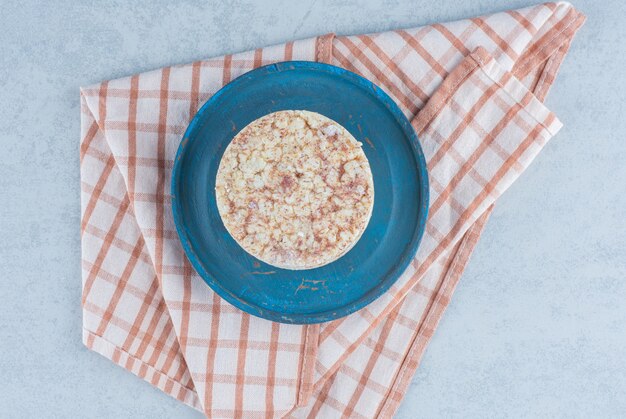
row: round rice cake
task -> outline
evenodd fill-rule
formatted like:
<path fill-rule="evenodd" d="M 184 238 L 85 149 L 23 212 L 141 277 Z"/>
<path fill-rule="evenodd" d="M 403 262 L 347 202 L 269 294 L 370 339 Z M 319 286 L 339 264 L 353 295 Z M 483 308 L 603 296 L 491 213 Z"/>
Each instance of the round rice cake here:
<path fill-rule="evenodd" d="M 226 229 L 242 248 L 255 257 L 273 266 L 295 270 L 315 268 L 335 261 L 351 249 L 360 238 L 370 219 L 374 201 L 374 189 L 371 168 L 359 142 L 342 125 L 316 112 L 290 110 L 272 113 L 255 120 L 240 131 L 225 150 L 218 169 L 216 181 L 216 199 L 219 212 Z"/>

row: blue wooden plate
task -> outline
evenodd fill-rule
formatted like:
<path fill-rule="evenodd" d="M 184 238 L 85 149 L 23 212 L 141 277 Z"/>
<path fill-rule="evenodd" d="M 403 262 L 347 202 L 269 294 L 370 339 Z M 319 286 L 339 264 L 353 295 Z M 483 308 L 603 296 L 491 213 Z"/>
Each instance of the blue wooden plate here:
<path fill-rule="evenodd" d="M 277 322 L 303 324 L 330 321 L 347 315 L 369 304 L 386 291 L 398 278 L 413 258 L 425 227 L 428 207 L 428 182 L 426 164 L 416 135 L 409 122 L 391 98 L 371 82 L 347 70 L 321 63 L 292 61 L 269 65 L 246 73 L 221 89 L 204 104 L 190 124 L 179 147 L 174 164 L 171 187 L 173 213 L 176 227 L 186 254 L 196 270 L 212 289 L 230 303 L 248 313 Z M 226 231 L 217 210 L 214 187 L 217 170 L 225 148 L 236 134 L 251 121 L 272 112 L 292 109 L 318 112 L 340 123 L 362 144 L 373 173 L 375 196 L 373 213 L 366 230 L 356 245 L 345 255 L 333 263 L 316 269 L 297 271 L 280 269 L 264 263 L 245 252 Z"/>

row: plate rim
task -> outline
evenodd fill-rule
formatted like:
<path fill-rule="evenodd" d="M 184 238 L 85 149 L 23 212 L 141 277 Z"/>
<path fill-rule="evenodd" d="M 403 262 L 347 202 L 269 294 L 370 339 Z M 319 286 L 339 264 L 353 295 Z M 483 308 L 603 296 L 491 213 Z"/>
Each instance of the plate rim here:
<path fill-rule="evenodd" d="M 173 218 L 176 230 L 186 256 L 205 283 L 215 292 L 229 303 L 247 313 L 272 321 L 291 324 L 313 324 L 326 322 L 345 317 L 370 304 L 387 292 L 404 272 L 414 258 L 424 233 L 429 210 L 429 180 L 426 162 L 418 137 L 410 122 L 393 99 L 375 83 L 349 70 L 328 64 L 312 61 L 297 61 L 278 62 L 255 68 L 235 78 L 212 95 L 200 108 L 193 117 L 186 129 L 178 146 L 173 165 L 170 186 Z M 420 205 L 418 210 L 416 227 L 410 242 L 405 248 L 399 262 L 395 264 L 387 278 L 355 301 L 336 310 L 330 310 L 309 314 L 285 314 L 275 310 L 269 310 L 251 303 L 235 295 L 205 269 L 194 249 L 185 230 L 180 201 L 177 197 L 180 183 L 182 160 L 191 141 L 190 135 L 211 105 L 239 84 L 253 77 L 293 70 L 307 70 L 320 71 L 345 78 L 362 88 L 370 89 L 376 97 L 392 115 L 401 127 L 410 144 L 420 178 L 419 183 Z"/>

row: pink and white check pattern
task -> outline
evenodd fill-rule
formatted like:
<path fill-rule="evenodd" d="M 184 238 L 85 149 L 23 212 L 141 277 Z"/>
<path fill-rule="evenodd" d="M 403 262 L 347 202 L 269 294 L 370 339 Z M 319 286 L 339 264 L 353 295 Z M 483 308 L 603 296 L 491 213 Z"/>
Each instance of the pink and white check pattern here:
<path fill-rule="evenodd" d="M 211 417 L 392 417 L 450 298 L 496 199 L 509 187 L 561 125 L 542 103 L 583 16 L 566 3 L 549 4 L 472 19 L 369 35 L 334 37 L 330 35 L 164 69 L 102 83 L 81 90 L 82 139 L 81 144 L 83 328 L 85 345 Z M 171 218 L 169 187 L 173 159 L 185 128 L 201 104 L 230 80 L 260 65 L 287 60 L 323 61 L 360 73 L 386 90 L 413 122 L 426 156 L 430 175 L 431 203 L 427 229 L 414 261 L 390 291 L 370 305 L 346 318 L 322 325 L 300 326 L 278 324 L 250 316 L 227 304 L 207 287 L 185 258 Z"/>

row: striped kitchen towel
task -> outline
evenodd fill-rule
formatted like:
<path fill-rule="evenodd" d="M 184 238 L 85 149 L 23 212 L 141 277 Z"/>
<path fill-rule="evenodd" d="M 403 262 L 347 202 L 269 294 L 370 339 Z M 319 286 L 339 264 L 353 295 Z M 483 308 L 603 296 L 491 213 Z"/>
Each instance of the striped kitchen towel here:
<path fill-rule="evenodd" d="M 585 18 L 568 3 L 548 3 L 537 6 L 453 22 L 366 35 L 346 36 L 328 35 L 162 69 L 102 83 L 81 89 L 81 210 L 83 339 L 86 346 L 210 417 L 390 417 L 396 411 L 496 201 L 529 164 L 562 125 L 542 103 L 575 34 Z M 363 75 L 385 90 L 413 123 L 428 162 L 431 201 L 426 231 L 414 261 L 390 290 L 367 307 L 343 319 L 319 325 L 288 325 L 275 323 L 245 314 L 222 300 L 202 281 L 185 257 L 173 223 L 169 187 L 174 156 L 186 126 L 203 102 L 229 81 L 258 66 L 285 60 L 304 60 L 326 62 Z"/>

